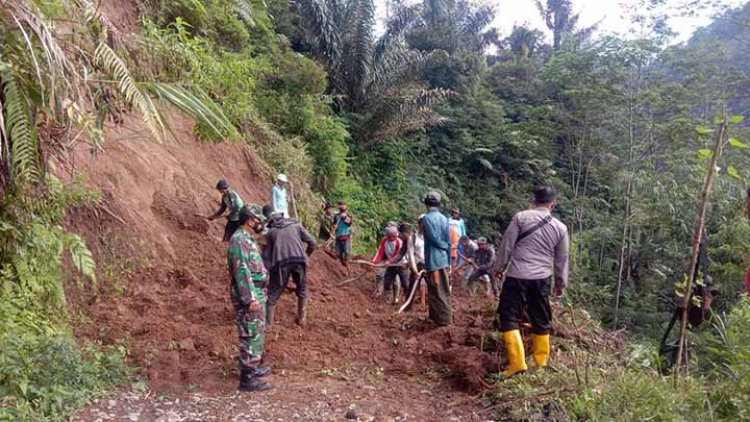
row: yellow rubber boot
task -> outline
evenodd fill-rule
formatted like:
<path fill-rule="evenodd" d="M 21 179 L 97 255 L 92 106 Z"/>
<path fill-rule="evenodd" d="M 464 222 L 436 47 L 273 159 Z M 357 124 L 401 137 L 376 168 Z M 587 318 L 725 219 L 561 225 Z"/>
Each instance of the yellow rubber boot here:
<path fill-rule="evenodd" d="M 528 370 L 525 360 L 525 353 L 520 330 L 513 330 L 511 331 L 507 331 L 503 333 L 503 339 L 505 343 L 509 361 L 509 365 L 504 374 L 507 378 Z"/>
<path fill-rule="evenodd" d="M 548 365 L 550 354 L 550 335 L 549 334 L 545 335 L 532 335 L 533 345 L 533 357 L 537 367 L 544 367 Z"/>

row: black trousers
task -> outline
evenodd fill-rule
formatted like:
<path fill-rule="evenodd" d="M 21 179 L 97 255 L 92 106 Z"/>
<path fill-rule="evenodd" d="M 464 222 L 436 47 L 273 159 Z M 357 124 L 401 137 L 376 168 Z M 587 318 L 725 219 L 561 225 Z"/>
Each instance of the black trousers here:
<path fill-rule="evenodd" d="M 301 299 L 305 299 L 308 297 L 307 280 L 307 267 L 305 263 L 290 263 L 283 265 L 278 265 L 271 270 L 269 276 L 268 299 L 268 305 L 275 305 L 283 292 L 287 287 L 290 276 L 296 287 L 296 295 Z"/>
<path fill-rule="evenodd" d="M 526 280 L 507 277 L 504 283 L 498 310 L 500 322 L 500 331 L 504 332 L 519 329 L 523 312 L 527 309 L 532 325 L 532 333 L 539 335 L 550 334 L 552 314 L 549 298 L 550 292 L 550 278 L 534 280 Z"/>
<path fill-rule="evenodd" d="M 468 280 L 469 284 L 478 282 L 482 276 L 488 276 L 490 280 L 491 289 L 496 298 L 500 293 L 499 288 L 495 280 L 491 271 L 480 269 L 476 269 L 471 275 Z"/>
<path fill-rule="evenodd" d="M 227 220 L 227 222 L 225 226 L 224 236 L 223 237 L 223 241 L 229 241 L 229 240 L 237 229 L 241 226 L 240 225 L 239 221 L 235 221 Z"/>
<path fill-rule="evenodd" d="M 409 285 L 409 269 L 405 267 L 401 266 L 391 266 L 386 268 L 384 275 L 383 281 L 385 291 L 392 290 L 396 277 L 398 277 L 403 291 L 408 293 Z"/>

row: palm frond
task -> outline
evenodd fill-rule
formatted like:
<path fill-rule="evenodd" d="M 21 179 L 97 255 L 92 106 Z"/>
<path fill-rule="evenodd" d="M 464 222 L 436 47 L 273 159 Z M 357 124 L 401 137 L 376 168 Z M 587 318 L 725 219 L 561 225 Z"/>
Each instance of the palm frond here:
<path fill-rule="evenodd" d="M 0 178 L 4 177 L 3 169 L 10 168 L 10 164 L 6 161 L 10 156 L 9 149 L 10 141 L 8 135 L 6 131 L 5 118 L 5 108 L 2 101 L 0 101 Z M 0 187 L 3 186 L 2 179 L 0 179 Z M 4 65 L 1 61 L 0 63 L 0 68 Z"/>
<path fill-rule="evenodd" d="M 5 126 L 4 130 L 5 150 L 9 152 L 11 163 L 10 176 L 15 182 L 21 184 L 33 182 L 38 180 L 40 168 L 38 160 L 39 152 L 36 134 L 28 107 L 28 100 L 22 92 L 9 66 L 2 71 L 1 77 L 3 86 L 5 117 Z"/>
<path fill-rule="evenodd" d="M 85 22 L 93 28 L 97 28 L 102 27 L 104 30 L 104 34 L 110 41 L 111 45 L 116 47 L 124 45 L 128 48 L 133 48 L 132 43 L 127 40 L 119 29 L 106 15 L 102 14 L 99 5 L 100 1 L 88 0 L 75 0 L 75 2 L 83 12 Z"/>
<path fill-rule="evenodd" d="M 410 113 L 398 119 L 392 119 L 389 123 L 378 130 L 371 139 L 364 147 L 368 149 L 385 140 L 430 127 L 443 125 L 451 121 L 450 119 L 428 108 L 423 108 L 414 110 Z"/>
<path fill-rule="evenodd" d="M 445 60 L 448 56 L 446 52 L 438 50 L 427 53 L 414 50 L 410 50 L 403 48 L 394 48 L 384 55 L 380 62 L 375 64 L 367 91 L 368 98 L 376 98 L 384 92 L 393 89 L 394 87 L 410 83 L 416 80 L 423 74 L 424 70 Z"/>
<path fill-rule="evenodd" d="M 386 31 L 380 37 L 375 44 L 373 61 L 378 62 L 385 52 L 389 49 L 392 44 L 402 42 L 406 33 L 414 28 L 423 24 L 421 17 L 423 9 L 422 4 L 417 4 L 410 6 L 400 7 L 390 19 L 387 24 Z"/>
<path fill-rule="evenodd" d="M 340 60 L 337 64 L 337 72 L 342 75 L 345 82 L 345 94 L 350 105 L 356 107 L 357 104 L 362 104 L 365 98 L 365 86 L 369 76 L 373 55 L 374 4 L 372 0 L 351 0 L 346 12 L 342 38 L 342 52 Z"/>
<path fill-rule="evenodd" d="M 64 247 L 70 252 L 73 263 L 77 270 L 90 279 L 94 283 L 96 283 L 96 263 L 91 252 L 88 248 L 84 240 L 78 235 L 70 233 L 66 233 L 63 239 Z"/>
<path fill-rule="evenodd" d="M 0 0 L 0 6 L 11 16 L 17 27 L 23 33 L 32 61 L 36 67 L 35 71 L 39 77 L 48 77 L 52 88 L 49 92 L 51 101 L 55 101 L 55 95 L 59 91 L 58 80 L 64 85 L 67 90 L 73 92 L 78 97 L 84 97 L 79 90 L 82 85 L 76 67 L 70 60 L 67 53 L 60 45 L 51 25 L 44 21 L 43 14 L 32 2 L 26 1 Z M 40 62 L 36 57 L 35 49 L 31 40 L 32 33 L 41 45 L 40 51 L 44 53 L 46 67 L 42 68 Z"/>
<path fill-rule="evenodd" d="M 126 101 L 138 108 L 142 115 L 144 123 L 157 141 L 161 142 L 164 137 L 165 129 L 164 124 L 158 111 L 149 97 L 139 90 L 137 85 L 124 62 L 109 46 L 104 43 L 100 43 L 97 48 L 95 54 L 95 59 L 105 70 L 113 75 L 117 81 L 118 89 L 124 96 Z"/>
<path fill-rule="evenodd" d="M 183 112 L 211 129 L 214 135 L 211 139 L 218 140 L 225 138 L 232 139 L 237 139 L 241 136 L 237 130 L 224 114 L 219 106 L 212 101 L 208 96 L 199 91 L 200 97 L 194 94 L 188 90 L 178 86 L 162 83 L 149 83 L 145 86 L 151 93 L 161 100 L 175 106 Z"/>
<path fill-rule="evenodd" d="M 470 11 L 461 24 L 461 31 L 464 35 L 471 36 L 479 36 L 488 25 L 491 24 L 495 17 L 495 12 L 493 7 L 489 5 L 481 5 Z"/>
<path fill-rule="evenodd" d="M 367 121 L 362 124 L 359 129 L 364 132 L 373 134 L 364 145 L 365 148 L 370 148 L 384 140 L 410 132 L 428 127 L 446 123 L 450 120 L 436 112 L 434 108 L 456 94 L 451 91 L 443 89 L 427 89 L 417 84 L 407 87 L 402 87 L 387 93 L 385 98 L 380 101 L 381 105 L 374 110 Z"/>
<path fill-rule="evenodd" d="M 544 19 L 545 23 L 550 30 L 554 28 L 552 17 L 552 11 L 551 13 L 552 8 L 549 4 L 548 0 L 546 5 L 540 0 L 535 0 L 535 4 L 542 18 Z"/>
<path fill-rule="evenodd" d="M 311 39 L 309 41 L 316 46 L 318 56 L 332 62 L 336 60 L 340 51 L 340 45 L 341 43 L 339 29 L 340 22 L 337 16 L 341 11 L 334 5 L 325 0 L 301 0 L 298 3 L 303 21 L 303 25 L 307 30 Z"/>
<path fill-rule="evenodd" d="M 234 8 L 236 13 L 239 17 L 247 26 L 251 27 L 255 26 L 255 22 L 253 18 L 254 12 L 251 2 L 248 0 L 235 0 Z"/>

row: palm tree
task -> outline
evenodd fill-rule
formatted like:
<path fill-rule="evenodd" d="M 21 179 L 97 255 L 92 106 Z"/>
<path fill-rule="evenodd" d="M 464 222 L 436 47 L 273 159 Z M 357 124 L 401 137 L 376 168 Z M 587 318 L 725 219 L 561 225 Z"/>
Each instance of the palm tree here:
<path fill-rule="evenodd" d="M 527 60 L 540 46 L 543 39 L 543 34 L 538 30 L 530 28 L 526 26 L 514 26 L 513 29 L 507 40 L 511 50 L 520 61 Z"/>
<path fill-rule="evenodd" d="M 370 148 L 387 139 L 429 126 L 443 123 L 447 119 L 435 112 L 434 107 L 446 99 L 450 94 L 448 90 L 426 88 L 420 81 L 421 71 L 429 64 L 441 60 L 446 55 L 441 51 L 427 53 L 409 49 L 404 41 L 405 33 L 414 25 L 417 8 L 403 8 L 392 18 L 384 34 L 376 40 L 374 34 L 374 5 L 372 0 L 305 0 L 299 2 L 304 25 L 316 56 L 329 66 L 329 91 L 335 96 L 335 109 L 349 120 L 351 133 L 357 144 L 364 148 Z"/>
<path fill-rule="evenodd" d="M 581 14 L 573 13 L 572 0 L 548 0 L 544 3 L 540 0 L 535 0 L 537 7 L 547 26 L 553 32 L 553 48 L 555 52 L 562 48 L 564 43 L 570 43 L 574 49 L 581 44 L 591 36 L 598 26 L 598 23 L 586 28 L 578 29 L 578 22 Z"/>
<path fill-rule="evenodd" d="M 499 44 L 499 35 L 495 28 L 487 28 L 495 18 L 494 8 L 488 5 L 477 5 L 472 2 L 464 0 L 455 1 L 451 0 L 424 0 L 421 9 L 420 22 L 408 37 L 410 46 L 423 50 L 431 50 L 440 48 L 452 54 L 459 52 L 470 52 L 482 54 L 490 44 Z"/>

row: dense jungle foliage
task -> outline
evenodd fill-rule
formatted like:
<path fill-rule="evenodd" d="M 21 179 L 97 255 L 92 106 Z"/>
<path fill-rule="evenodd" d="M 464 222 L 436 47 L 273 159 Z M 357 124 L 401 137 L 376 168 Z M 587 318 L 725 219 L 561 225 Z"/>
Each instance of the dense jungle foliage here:
<path fill-rule="evenodd" d="M 102 125 L 133 109 L 140 114 L 156 140 L 167 135 L 170 123 L 153 102 L 166 102 L 197 121 L 195 132 L 208 142 L 248 142 L 278 171 L 284 171 L 311 193 L 300 207 L 303 219 L 313 225 L 323 200 L 347 200 L 358 222 L 354 246 L 361 252 L 370 252 L 387 220 L 414 220 L 422 210 L 420 199 L 429 188 L 443 192 L 447 207 L 461 209 L 471 235 L 498 241 L 512 214 L 528 205 L 530 187 L 542 183 L 555 185 L 563 194 L 558 212 L 572 233 L 572 284 L 566 303 L 589 310 L 608 328 L 633 332 L 634 350 L 656 343 L 677 301 L 688 264 L 701 190 L 720 119 L 730 122 L 708 211 L 709 271 L 722 293 L 714 305 L 714 317 L 695 338 L 699 363 L 677 391 L 659 373 L 654 353 L 648 352 L 637 369 L 599 375 L 613 379 L 608 395 L 585 390 L 566 404 L 570 418 L 595 420 L 651 418 L 661 420 L 704 418 L 731 420 L 750 418 L 749 313 L 742 282 L 750 253 L 750 228 L 744 218 L 745 187 L 750 173 L 750 152 L 746 116 L 750 117 L 750 5 L 724 11 L 687 42 L 675 45 L 667 20 L 662 0 L 638 0 L 630 18 L 639 35 L 625 38 L 597 34 L 596 27 L 581 27 L 570 0 L 539 1 L 548 32 L 517 25 L 506 37 L 492 25 L 497 11 L 488 2 L 459 0 L 390 1 L 386 24 L 377 25 L 373 0 L 146 0 L 136 2 L 143 17 L 138 36 L 123 35 L 89 0 L 0 0 L 0 111 L 0 193 L 0 319 L 0 418 L 61 418 L 96 393 L 127 378 L 123 348 L 76 347 L 65 314 L 64 278 L 77 279 L 82 288 L 95 288 L 96 264 L 82 240 L 60 226 L 70 206 L 96 206 L 97 196 L 77 183 L 62 183 L 50 174 L 48 158 L 69 142 L 88 142 L 93 150 L 106 148 Z"/>

